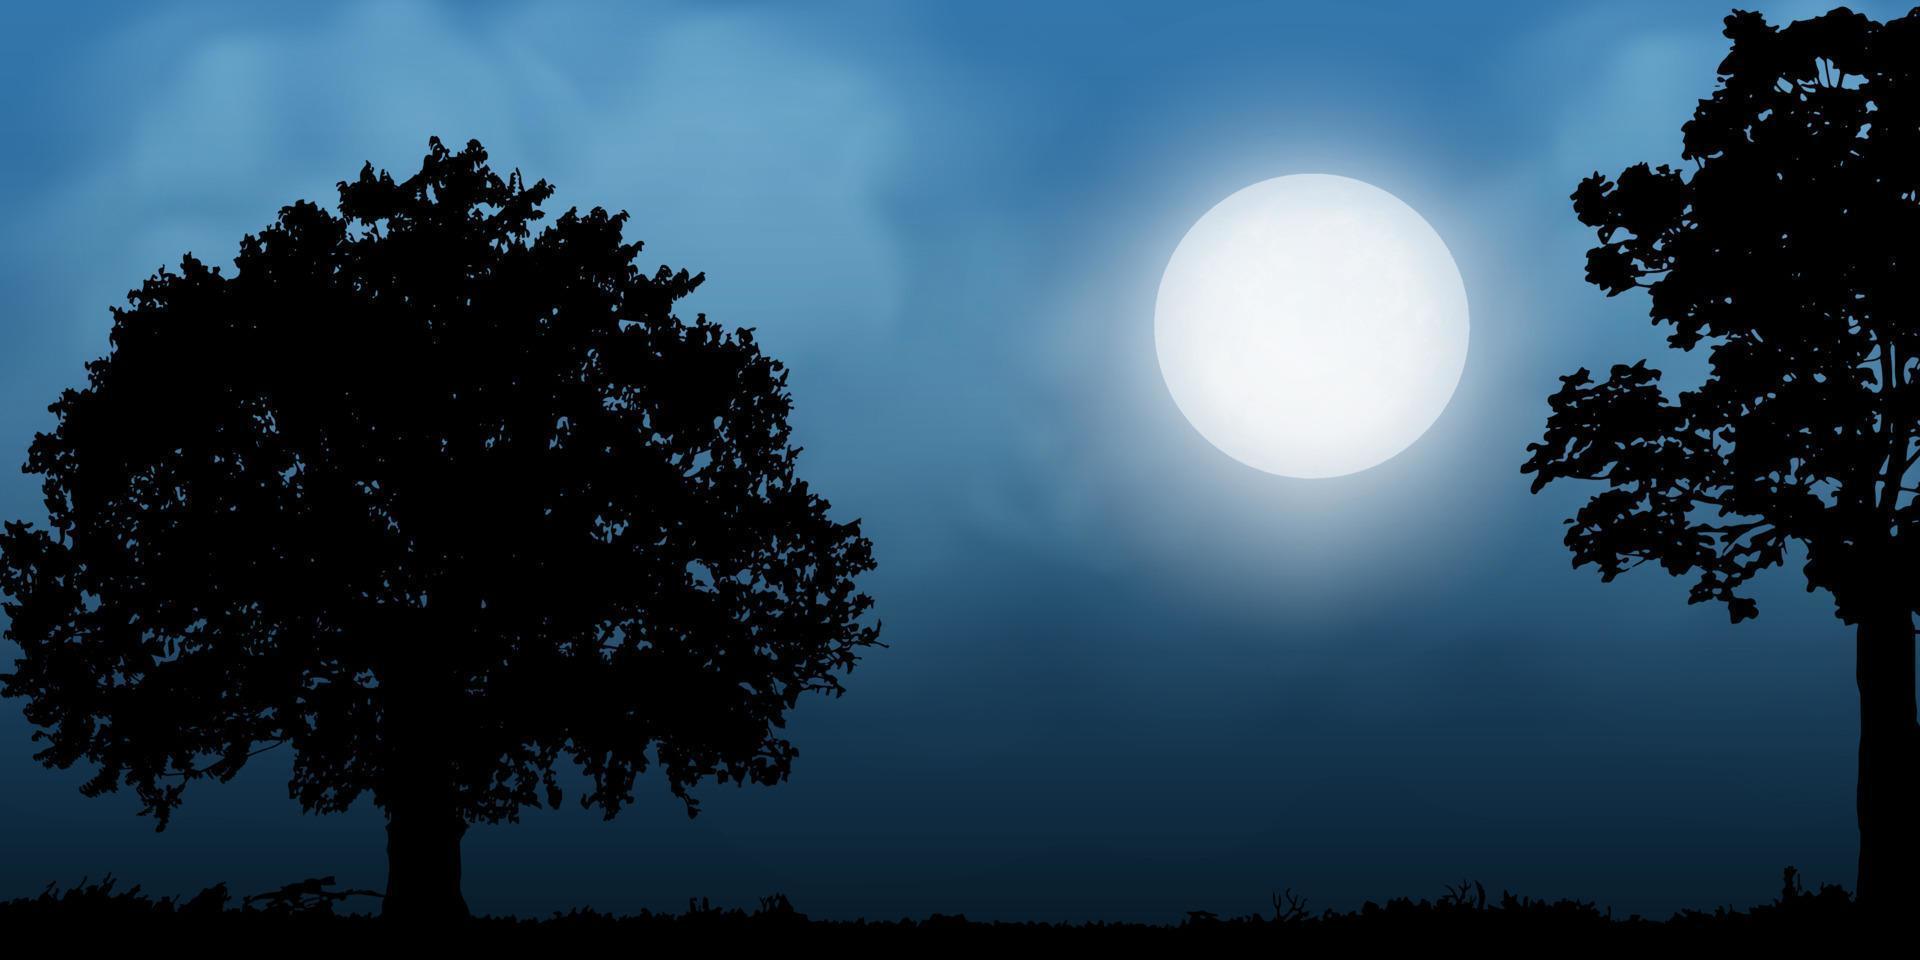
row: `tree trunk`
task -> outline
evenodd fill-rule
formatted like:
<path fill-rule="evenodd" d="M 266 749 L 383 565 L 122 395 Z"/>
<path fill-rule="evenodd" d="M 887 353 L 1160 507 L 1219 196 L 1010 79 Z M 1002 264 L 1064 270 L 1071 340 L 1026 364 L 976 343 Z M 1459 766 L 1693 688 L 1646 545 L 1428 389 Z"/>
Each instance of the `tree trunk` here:
<path fill-rule="evenodd" d="M 457 921 L 470 915 L 461 891 L 460 843 L 467 826 L 459 810 L 451 755 L 456 724 L 451 714 L 456 700 L 447 688 L 447 680 L 422 658 L 397 662 L 388 679 L 382 731 L 387 740 L 385 784 L 381 799 L 388 816 L 388 886 L 382 916 L 407 923 Z"/>
<path fill-rule="evenodd" d="M 1862 704 L 1857 803 L 1860 847 L 1857 895 L 1861 903 L 1878 913 L 1913 909 L 1920 895 L 1920 719 L 1916 718 L 1915 665 L 1915 633 L 1909 604 L 1897 601 L 1860 620 L 1857 632 L 1857 682 Z"/>
<path fill-rule="evenodd" d="M 387 852 L 389 864 L 388 885 L 382 913 L 387 919 L 409 922 L 458 921 L 470 914 L 461 891 L 461 864 L 460 843 L 467 826 L 455 808 L 449 779 L 403 775 L 397 779 L 413 782 L 399 790 L 388 802 Z"/>

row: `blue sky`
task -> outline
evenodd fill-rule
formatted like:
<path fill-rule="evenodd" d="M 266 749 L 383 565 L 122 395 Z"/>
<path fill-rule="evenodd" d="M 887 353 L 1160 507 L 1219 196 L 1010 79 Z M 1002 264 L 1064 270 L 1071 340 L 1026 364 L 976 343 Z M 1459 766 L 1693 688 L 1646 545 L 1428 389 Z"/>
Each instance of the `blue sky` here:
<path fill-rule="evenodd" d="M 863 517 L 881 568 L 867 579 L 890 641 L 853 674 L 844 700 L 805 702 L 792 725 L 801 753 L 792 781 L 775 789 L 707 789 L 704 815 L 689 823 L 661 783 L 612 824 L 571 806 L 468 834 L 465 890 L 477 911 L 672 908 L 694 895 L 743 906 L 777 890 L 814 915 L 1176 919 L 1184 909 L 1251 912 L 1286 885 L 1328 906 L 1439 890 L 1458 878 L 1645 913 L 1768 899 L 1789 862 L 1816 879 L 1852 881 L 1855 718 L 1851 637 L 1793 567 L 1764 578 L 1760 619 L 1732 628 L 1719 607 L 1685 605 L 1685 585 L 1647 572 L 1607 585 L 1569 566 L 1559 524 L 1584 493 L 1571 486 L 1532 498 L 1518 469 L 1561 373 L 1644 357 L 1684 374 L 1632 296 L 1608 300 L 1580 280 L 1588 240 L 1566 198 L 1582 175 L 1678 157 L 1679 131 L 1725 50 L 1718 3 L 1530 4 L 349 4 L 20 8 L 0 40 L 0 181 L 10 185 L 0 236 L 0 461 L 19 462 L 48 405 L 106 345 L 110 304 L 186 250 L 218 263 L 292 199 L 323 200 L 364 162 L 409 171 L 432 136 L 485 142 L 496 163 L 558 184 L 553 205 L 628 209 L 646 261 L 708 272 L 689 309 L 744 327 L 790 364 L 803 469 L 843 516 Z M 1151 306 L 1160 271 L 1188 224 L 1240 186 L 1303 171 L 1342 174 L 1383 186 L 1422 212 L 1454 251 L 1472 304 L 1472 345 L 1459 392 L 1432 432 L 1395 460 L 1349 479 L 1298 482 L 1254 472 L 1208 446 L 1174 408 L 1154 365 Z M 378 810 L 302 817 L 270 753 L 226 787 L 196 787 L 166 834 L 154 834 L 131 797 L 80 798 L 81 772 L 41 770 L 16 700 L 0 703 L 0 897 L 110 872 L 164 893 L 225 880 L 243 892 L 330 872 L 352 886 L 381 886 L 384 837 Z M 33 478 L 0 472 L 0 516 L 42 516 Z M 1803 2 L 1763 8 L 1776 23 L 1823 10 Z M 1868 2 L 1854 7 L 1882 20 L 1905 10 Z"/>

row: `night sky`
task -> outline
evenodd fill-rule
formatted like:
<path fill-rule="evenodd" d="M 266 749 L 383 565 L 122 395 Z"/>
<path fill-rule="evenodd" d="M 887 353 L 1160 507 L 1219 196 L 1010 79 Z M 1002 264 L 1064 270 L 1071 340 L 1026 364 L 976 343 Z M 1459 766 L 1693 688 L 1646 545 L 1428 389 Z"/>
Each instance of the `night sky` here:
<path fill-rule="evenodd" d="M 1640 297 L 1605 298 L 1581 279 L 1589 243 L 1566 198 L 1582 175 L 1678 158 L 1681 128 L 1725 51 L 1721 3 L 1523 4 L 967 4 L 431 5 L 14 7 L 0 36 L 0 184 L 0 517 L 43 520 L 36 479 L 14 472 L 49 403 L 107 348 L 108 306 L 186 250 L 218 264 L 293 199 L 335 200 L 333 184 L 369 161 L 403 175 L 416 169 L 429 135 L 484 142 L 495 164 L 559 186 L 549 207 L 628 209 L 643 259 L 709 274 L 684 311 L 752 328 L 790 367 L 802 472 L 874 540 L 879 569 L 865 578 L 889 642 L 852 673 L 843 700 L 805 699 L 790 728 L 801 753 L 789 784 L 706 789 L 693 822 L 656 776 L 613 823 L 572 803 L 466 836 L 465 893 L 477 913 L 681 907 L 690 895 L 743 906 L 778 890 L 814 916 L 1176 920 L 1186 909 L 1249 913 L 1287 886 L 1326 907 L 1440 890 L 1458 879 L 1649 914 L 1770 899 L 1790 862 L 1814 880 L 1853 882 L 1856 708 L 1852 637 L 1791 563 L 1759 581 L 1760 619 L 1734 627 L 1720 605 L 1686 606 L 1686 585 L 1647 568 L 1609 585 L 1570 565 L 1560 522 L 1593 490 L 1568 482 L 1531 497 L 1519 468 L 1561 374 L 1645 357 L 1683 382 L 1699 356 L 1670 356 Z M 1458 393 L 1431 432 L 1395 460 L 1348 478 L 1302 482 L 1256 472 L 1212 448 L 1177 411 L 1155 366 L 1152 305 L 1161 270 L 1187 227 L 1218 200 L 1254 181 L 1309 171 L 1376 183 L 1418 209 L 1452 248 L 1472 303 L 1472 344 Z M 156 834 L 129 792 L 89 801 L 75 791 L 85 773 L 41 769 L 17 700 L 0 701 L 0 898 L 111 873 L 156 893 L 188 893 L 223 879 L 241 894 L 327 873 L 356 888 L 384 886 L 384 830 L 377 808 L 307 817 L 285 795 L 286 757 L 268 752 L 229 785 L 196 782 L 167 832 Z M 1800 2 L 1763 8 L 1776 24 L 1826 9 Z M 1882 20 L 1906 7 L 1868 2 L 1854 8 Z"/>

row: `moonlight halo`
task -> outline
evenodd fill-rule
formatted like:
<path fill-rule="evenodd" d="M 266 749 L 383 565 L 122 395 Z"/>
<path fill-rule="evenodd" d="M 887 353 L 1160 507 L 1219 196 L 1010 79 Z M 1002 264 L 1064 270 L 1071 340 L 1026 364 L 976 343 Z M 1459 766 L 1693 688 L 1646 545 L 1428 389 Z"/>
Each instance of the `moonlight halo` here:
<path fill-rule="evenodd" d="M 1404 451 L 1431 427 L 1449 402 L 1465 366 L 1469 326 L 1465 286 L 1445 242 L 1417 212 L 1388 192 L 1358 180 L 1326 174 L 1299 174 L 1264 180 L 1234 193 L 1205 213 L 1180 241 L 1163 275 L 1155 306 L 1155 341 L 1161 372 L 1179 409 L 1207 440 L 1236 460 L 1269 473 L 1305 479 L 1338 477 L 1368 469 Z"/>

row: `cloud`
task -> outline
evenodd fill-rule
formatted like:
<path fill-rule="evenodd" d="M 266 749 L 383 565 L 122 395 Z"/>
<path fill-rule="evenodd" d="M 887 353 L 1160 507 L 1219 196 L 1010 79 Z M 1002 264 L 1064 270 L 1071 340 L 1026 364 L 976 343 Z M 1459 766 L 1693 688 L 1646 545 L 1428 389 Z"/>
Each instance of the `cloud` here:
<path fill-rule="evenodd" d="M 260 228 L 291 199 L 333 200 L 332 186 L 366 161 L 404 173 L 418 160 L 431 133 L 454 143 L 481 138 L 497 165 L 551 180 L 561 189 L 554 204 L 626 208 L 635 215 L 630 234 L 650 242 L 644 260 L 708 271 L 713 282 L 691 307 L 748 326 L 795 350 L 887 325 L 902 285 L 879 200 L 897 166 L 901 111 L 884 86 L 852 62 L 795 36 L 768 16 L 614 7 L 531 8 L 475 26 L 460 5 L 360 3 L 306 19 L 169 15 L 130 22 L 71 65 L 77 75 L 117 77 L 113 83 L 48 83 L 83 124 L 77 138 L 98 143 L 46 190 L 38 210 L 48 260 L 91 264 L 61 320 L 103 330 L 106 306 L 155 267 L 189 250 L 216 263 L 229 259 L 242 233 Z"/>

